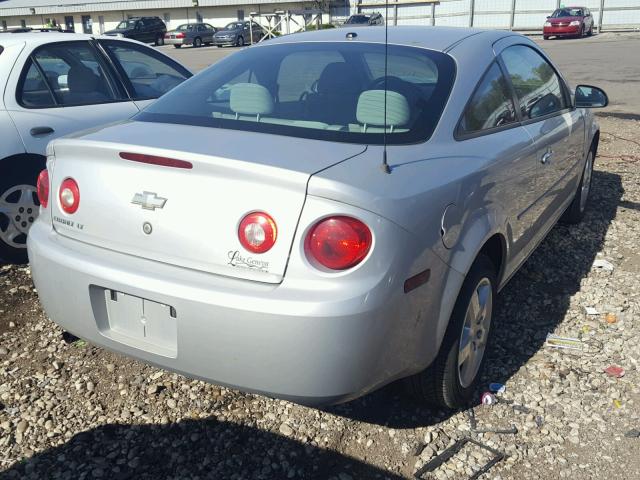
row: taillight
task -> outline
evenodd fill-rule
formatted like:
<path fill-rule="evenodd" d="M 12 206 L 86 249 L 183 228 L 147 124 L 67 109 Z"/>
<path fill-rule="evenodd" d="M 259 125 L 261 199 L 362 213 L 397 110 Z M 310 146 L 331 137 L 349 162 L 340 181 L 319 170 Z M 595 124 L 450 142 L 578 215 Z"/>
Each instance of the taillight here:
<path fill-rule="evenodd" d="M 59 190 L 59 199 L 62 210 L 67 213 L 72 214 L 76 212 L 80 203 L 80 194 L 77 182 L 71 178 L 66 178 L 62 183 Z"/>
<path fill-rule="evenodd" d="M 175 35 L 175 38 L 185 38 L 185 34 L 183 33 L 179 33 Z"/>
<path fill-rule="evenodd" d="M 336 216 L 323 219 L 319 222 L 308 232 L 305 243 L 306 254 L 312 260 L 327 268 L 334 270 L 344 270 L 356 266 L 367 256 L 372 244 L 372 237 L 370 229 L 361 221 L 351 217 L 343 216 Z"/>
<path fill-rule="evenodd" d="M 48 204 L 49 196 L 49 179 L 48 170 L 44 169 L 39 173 L 37 180 L 37 194 L 40 204 L 43 208 L 47 208 Z"/>
<path fill-rule="evenodd" d="M 271 249 L 275 243 L 277 238 L 277 227 L 275 222 L 271 216 L 263 212 L 254 212 L 245 216 L 240 223 L 238 230 L 238 234 L 240 242 L 245 249 L 254 253 L 264 253 Z"/>

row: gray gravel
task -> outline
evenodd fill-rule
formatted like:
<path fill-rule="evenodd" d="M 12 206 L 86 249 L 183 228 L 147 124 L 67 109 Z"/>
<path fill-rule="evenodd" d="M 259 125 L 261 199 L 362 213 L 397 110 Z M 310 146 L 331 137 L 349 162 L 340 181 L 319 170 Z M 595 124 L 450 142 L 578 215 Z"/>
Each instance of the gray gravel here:
<path fill-rule="evenodd" d="M 558 226 L 501 294 L 495 344 L 483 384 L 496 381 L 508 386 L 497 405 L 474 407 L 480 428 L 517 428 L 517 435 L 471 434 L 466 412 L 446 413 L 408 401 L 397 384 L 362 399 L 321 411 L 207 384 L 138 363 L 81 342 L 69 345 L 61 340 L 61 330 L 45 317 L 37 302 L 28 267 L 0 266 L 0 473 L 1 479 L 206 479 L 267 479 L 301 478 L 343 480 L 370 478 L 409 478 L 428 461 L 464 435 L 470 435 L 509 455 L 484 477 L 495 479 L 569 478 L 574 479 L 640 479 L 640 438 L 624 435 L 640 428 L 639 320 L 640 306 L 640 142 L 640 122 L 604 119 L 602 145 L 593 180 L 593 197 L 584 223 L 577 227 Z M 465 478 L 491 456 L 477 447 L 467 446 L 446 464 L 424 478 Z M 581 339 L 585 351 L 554 350 L 543 345 L 548 332 Z M 603 372 L 610 364 L 624 368 L 625 375 L 618 379 Z M 592 266 L 596 258 L 611 262 L 613 270 Z M 585 307 L 597 308 L 598 315 L 587 315 Z"/>

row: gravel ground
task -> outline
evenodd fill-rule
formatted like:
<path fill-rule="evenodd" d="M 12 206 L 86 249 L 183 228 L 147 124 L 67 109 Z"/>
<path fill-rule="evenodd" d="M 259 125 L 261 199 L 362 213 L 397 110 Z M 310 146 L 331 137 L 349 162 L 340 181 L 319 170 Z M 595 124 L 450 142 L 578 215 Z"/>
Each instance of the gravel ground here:
<path fill-rule="evenodd" d="M 37 302 L 28 267 L 0 267 L 0 479 L 170 478 L 175 479 L 267 479 L 302 478 L 342 480 L 380 478 L 410 478 L 430 459 L 460 438 L 470 436 L 508 455 L 483 478 L 504 479 L 560 478 L 583 479 L 640 479 L 640 439 L 624 435 L 640 428 L 639 347 L 640 317 L 640 219 L 640 122 L 604 118 L 600 155 L 594 172 L 592 200 L 584 223 L 577 227 L 557 226 L 500 296 L 497 334 L 484 381 L 507 384 L 496 405 L 473 407 L 479 428 L 517 428 L 517 434 L 470 433 L 467 412 L 441 412 L 410 402 L 396 384 L 354 402 L 322 411 L 215 386 L 150 367 L 81 342 L 66 344 L 59 329 L 46 318 Z M 465 478 L 490 458 L 489 452 L 469 443 L 447 463 L 422 478 Z M 581 351 L 557 350 L 544 345 L 547 332 L 581 339 Z M 603 372 L 610 364 L 624 368 L 625 375 L 618 379 Z M 596 266 L 594 260 L 607 260 L 614 270 Z M 585 307 L 594 307 L 599 313 L 588 315 Z"/>

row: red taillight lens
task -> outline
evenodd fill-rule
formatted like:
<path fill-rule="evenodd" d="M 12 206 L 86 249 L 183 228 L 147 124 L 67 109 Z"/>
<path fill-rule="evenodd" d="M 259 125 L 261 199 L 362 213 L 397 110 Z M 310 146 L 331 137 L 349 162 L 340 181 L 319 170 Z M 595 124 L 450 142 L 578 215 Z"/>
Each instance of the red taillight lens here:
<path fill-rule="evenodd" d="M 59 190 L 59 199 L 62 210 L 67 213 L 72 214 L 77 211 L 80 203 L 80 194 L 77 182 L 71 178 L 66 178 L 62 183 Z"/>
<path fill-rule="evenodd" d="M 185 34 L 183 33 L 179 33 L 175 35 L 175 38 L 185 38 Z"/>
<path fill-rule="evenodd" d="M 362 222 L 354 218 L 343 216 L 324 218 L 314 226 L 309 232 L 306 239 L 306 249 L 307 255 L 325 267 L 334 270 L 344 270 L 356 266 L 365 258 L 371 248 L 372 238 L 370 229 Z"/>
<path fill-rule="evenodd" d="M 48 204 L 49 194 L 49 179 L 48 170 L 46 169 L 41 171 L 37 179 L 37 194 L 40 204 L 43 208 L 47 208 Z"/>
<path fill-rule="evenodd" d="M 238 230 L 239 239 L 243 247 L 247 250 L 254 253 L 264 253 L 271 249 L 275 243 L 277 238 L 277 227 L 275 222 L 271 216 L 263 212 L 253 212 L 244 217 L 240 223 Z"/>

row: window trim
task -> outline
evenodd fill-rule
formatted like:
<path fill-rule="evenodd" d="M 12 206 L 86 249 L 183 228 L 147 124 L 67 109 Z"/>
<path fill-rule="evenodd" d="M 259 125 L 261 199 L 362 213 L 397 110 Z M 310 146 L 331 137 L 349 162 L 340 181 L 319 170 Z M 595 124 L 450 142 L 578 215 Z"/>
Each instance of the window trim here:
<path fill-rule="evenodd" d="M 498 56 L 501 63 L 504 67 L 504 74 L 516 100 L 517 110 L 517 114 L 520 118 L 520 125 L 525 126 L 574 111 L 575 107 L 572 103 L 568 87 L 564 79 L 552 62 L 538 49 L 526 44 L 520 43 L 515 43 L 504 48 Z M 527 119 L 522 116 L 519 99 L 512 81 L 502 57 L 504 51 L 515 46 L 522 46 L 532 50 L 536 53 L 551 67 L 559 81 L 566 107 L 543 116 Z"/>
<path fill-rule="evenodd" d="M 147 98 L 135 96 L 135 89 L 124 69 L 115 54 L 106 47 L 110 44 L 114 44 L 127 46 L 134 50 L 143 51 L 147 53 L 145 49 L 149 48 L 148 55 L 163 63 L 167 63 L 173 68 L 184 75 L 186 80 L 194 76 L 191 72 L 174 60 L 144 45 L 138 45 L 132 42 L 122 41 L 114 39 L 97 39 L 95 41 L 107 55 L 111 64 L 118 74 L 118 76 L 128 94 L 131 101 L 139 101 L 154 100 L 160 97 L 151 97 Z"/>
<path fill-rule="evenodd" d="M 475 86 L 464 107 L 456 125 L 454 132 L 454 140 L 459 141 L 463 141 L 508 130 L 522 125 L 522 120 L 517 107 L 512 86 L 507 77 L 498 57 L 494 57 L 480 77 L 480 79 Z M 461 125 L 464 117 L 470 105 L 486 76 L 495 64 L 497 65 L 507 85 L 507 88 L 511 96 L 511 101 L 515 111 L 517 120 L 509 124 L 466 133 L 461 131 Z"/>
<path fill-rule="evenodd" d="M 16 88 L 15 95 L 15 100 L 20 107 L 29 110 L 41 110 L 57 108 L 69 108 L 130 102 L 130 98 L 122 98 L 100 102 L 95 102 L 82 104 L 68 105 L 59 103 L 57 97 L 53 91 L 45 74 L 42 68 L 34 56 L 39 51 L 48 47 L 61 45 L 78 44 L 84 44 L 89 45 L 90 50 L 96 55 L 105 71 L 105 79 L 116 94 L 122 94 L 123 90 L 117 85 L 117 81 L 113 73 L 110 68 L 109 62 L 105 60 L 99 50 L 95 48 L 92 42 L 88 40 L 73 40 L 71 41 L 65 41 L 53 42 L 41 45 L 33 49 L 29 54 L 20 74 Z M 43 78 L 54 101 L 54 105 L 42 107 L 34 107 L 25 105 L 22 101 L 22 93 L 27 74 L 31 63 L 34 64 Z M 125 97 L 127 96 L 125 90 Z"/>

